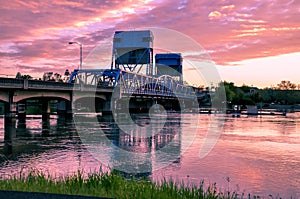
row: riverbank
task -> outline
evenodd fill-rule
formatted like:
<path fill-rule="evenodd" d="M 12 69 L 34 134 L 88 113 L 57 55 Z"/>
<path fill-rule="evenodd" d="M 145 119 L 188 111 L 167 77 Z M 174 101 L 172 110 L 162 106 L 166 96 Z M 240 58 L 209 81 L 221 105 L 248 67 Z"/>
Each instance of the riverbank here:
<path fill-rule="evenodd" d="M 190 186 L 186 186 L 182 183 L 180 184 L 169 180 L 168 182 L 165 180 L 160 183 L 154 183 L 145 178 L 141 179 L 125 179 L 120 174 L 114 173 L 104 173 L 98 172 L 89 174 L 85 178 L 81 171 L 71 176 L 58 177 L 54 178 L 43 173 L 34 171 L 29 173 L 28 175 L 21 174 L 18 176 L 0 179 L 0 190 L 15 191 L 48 193 L 87 196 L 92 196 L 110 198 L 180 198 L 219 198 L 223 199 L 228 198 L 243 198 L 243 194 L 239 194 L 235 192 L 223 191 L 219 190 L 214 184 L 204 188 L 204 183 L 202 180 L 198 185 Z M 245 198 L 249 198 L 249 196 L 245 196 Z"/>

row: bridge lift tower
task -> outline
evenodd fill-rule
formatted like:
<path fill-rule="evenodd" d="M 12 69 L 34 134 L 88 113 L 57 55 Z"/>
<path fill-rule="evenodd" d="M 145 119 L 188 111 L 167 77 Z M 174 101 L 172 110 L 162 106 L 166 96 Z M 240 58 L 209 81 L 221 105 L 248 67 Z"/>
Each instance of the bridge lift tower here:
<path fill-rule="evenodd" d="M 153 72 L 153 33 L 149 30 L 142 30 L 138 31 L 134 30 L 135 31 L 116 31 L 113 39 L 112 60 L 111 69 L 121 69 L 137 73 L 142 73 L 150 76 L 154 75 Z"/>
<path fill-rule="evenodd" d="M 168 75 L 172 77 L 173 79 L 181 84 L 183 84 L 183 67 L 182 65 L 183 59 L 180 53 L 164 53 L 162 54 L 156 54 L 155 57 L 155 63 L 156 65 L 154 71 L 155 69 L 156 76 Z"/>

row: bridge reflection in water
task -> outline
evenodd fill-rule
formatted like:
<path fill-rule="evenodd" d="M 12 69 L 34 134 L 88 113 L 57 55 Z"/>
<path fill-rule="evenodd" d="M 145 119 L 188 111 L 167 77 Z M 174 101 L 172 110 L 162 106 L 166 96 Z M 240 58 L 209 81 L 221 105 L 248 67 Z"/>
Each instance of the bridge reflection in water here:
<path fill-rule="evenodd" d="M 44 151 L 45 149 L 40 144 L 45 141 L 48 142 L 48 140 L 54 138 L 57 140 L 66 135 L 71 136 L 75 135 L 74 126 L 72 120 L 72 118 L 59 115 L 49 115 L 45 120 L 42 115 L 27 115 L 26 120 L 14 118 L 10 120 L 9 124 L 5 124 L 6 121 L 4 117 L 0 117 L 0 126 L 1 124 L 0 133 L 0 140 L 3 140 L 3 149 L 2 153 L 6 156 L 13 156 L 18 155 L 24 153 L 30 153 L 33 151 Z M 51 143 L 49 143 L 49 147 L 45 148 L 51 148 Z"/>
<path fill-rule="evenodd" d="M 126 132 L 119 128 L 112 117 L 107 116 L 103 117 L 96 117 L 98 122 L 94 123 L 95 119 L 95 115 L 80 115 L 70 118 L 54 115 L 50 116 L 50 127 L 47 133 L 42 130 L 41 115 L 27 116 L 27 124 L 25 127 L 20 121 L 16 121 L 16 138 L 7 137 L 4 141 L 3 154 L 9 159 L 23 154 L 42 153 L 49 150 L 54 150 L 58 154 L 60 149 L 65 146 L 57 144 L 63 140 L 67 142 L 75 142 L 74 146 L 82 142 L 84 143 L 77 147 L 88 150 L 104 167 L 108 167 L 112 169 L 116 169 L 124 175 L 147 176 L 151 174 L 152 170 L 159 166 L 158 164 L 166 164 L 170 161 L 180 163 L 181 141 L 181 133 L 180 114 L 172 113 L 172 117 L 168 117 L 166 122 L 161 129 L 154 128 L 141 131 L 133 130 Z M 151 121 L 148 114 L 132 114 L 133 121 L 140 126 L 147 126 Z M 165 154 L 170 156 L 161 157 L 155 153 L 171 144 L 172 148 L 171 154 Z M 87 135 L 82 138 L 79 131 L 82 130 L 79 126 L 83 127 L 88 124 L 90 128 L 84 132 Z M 125 156 L 119 150 L 128 152 L 129 156 Z M 143 135 L 148 135 L 149 131 L 153 136 L 140 136 Z M 5 131 L 10 131 L 10 128 L 5 128 Z M 140 170 L 144 172 L 136 172 Z M 6 134 L 9 132 L 3 132 Z M 96 153 L 101 152 L 101 154 Z"/>
<path fill-rule="evenodd" d="M 124 117 L 123 124 L 118 123 L 111 117 L 99 117 L 97 125 L 93 117 L 86 117 L 81 115 L 75 117 L 75 124 L 78 132 L 84 145 L 95 158 L 105 165 L 118 171 L 125 175 L 146 176 L 152 173 L 152 170 L 164 167 L 173 162 L 180 162 L 181 144 L 181 119 L 180 114 L 172 113 L 172 117 L 168 114 L 161 116 L 157 115 L 155 119 L 147 114 L 135 114 L 127 115 L 134 121 L 131 125 Z M 159 120 L 160 117 L 166 117 L 166 120 Z"/>

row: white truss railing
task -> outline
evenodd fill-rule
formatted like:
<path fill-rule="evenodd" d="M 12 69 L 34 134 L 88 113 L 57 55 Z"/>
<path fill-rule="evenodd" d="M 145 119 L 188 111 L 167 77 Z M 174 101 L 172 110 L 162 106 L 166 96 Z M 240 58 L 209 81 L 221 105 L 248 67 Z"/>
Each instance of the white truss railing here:
<path fill-rule="evenodd" d="M 91 85 L 99 87 L 114 87 L 118 86 L 123 96 L 139 95 L 143 95 L 173 97 L 196 98 L 195 92 L 191 86 L 183 85 L 173 79 L 171 76 L 167 75 L 159 76 L 160 77 L 148 76 L 132 72 L 117 69 L 115 70 L 85 70 L 77 71 L 77 73 L 74 77 L 74 83 L 78 83 L 86 85 Z"/>

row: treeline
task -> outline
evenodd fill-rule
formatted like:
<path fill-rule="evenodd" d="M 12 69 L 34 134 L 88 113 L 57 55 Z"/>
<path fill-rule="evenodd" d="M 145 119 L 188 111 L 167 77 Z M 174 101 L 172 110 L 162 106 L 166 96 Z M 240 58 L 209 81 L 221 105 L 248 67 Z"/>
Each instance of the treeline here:
<path fill-rule="evenodd" d="M 67 68 L 65 72 L 63 75 L 62 75 L 58 73 L 50 72 L 45 72 L 41 78 L 34 78 L 30 75 L 24 74 L 26 75 L 23 75 L 19 72 L 17 72 L 16 77 L 16 79 L 22 79 L 35 80 L 46 81 L 63 82 L 68 82 L 69 79 L 71 74 Z"/>
<path fill-rule="evenodd" d="M 241 86 L 235 86 L 233 82 L 225 82 L 227 81 L 221 83 L 225 90 L 226 96 L 226 103 L 230 105 L 264 105 L 264 106 L 272 104 L 283 105 L 293 105 L 300 104 L 300 92 L 299 87 L 289 81 L 282 81 L 278 84 L 269 88 L 259 89 L 255 87 L 245 85 Z M 212 100 L 219 100 L 218 95 L 218 88 L 217 90 L 215 96 Z"/>

